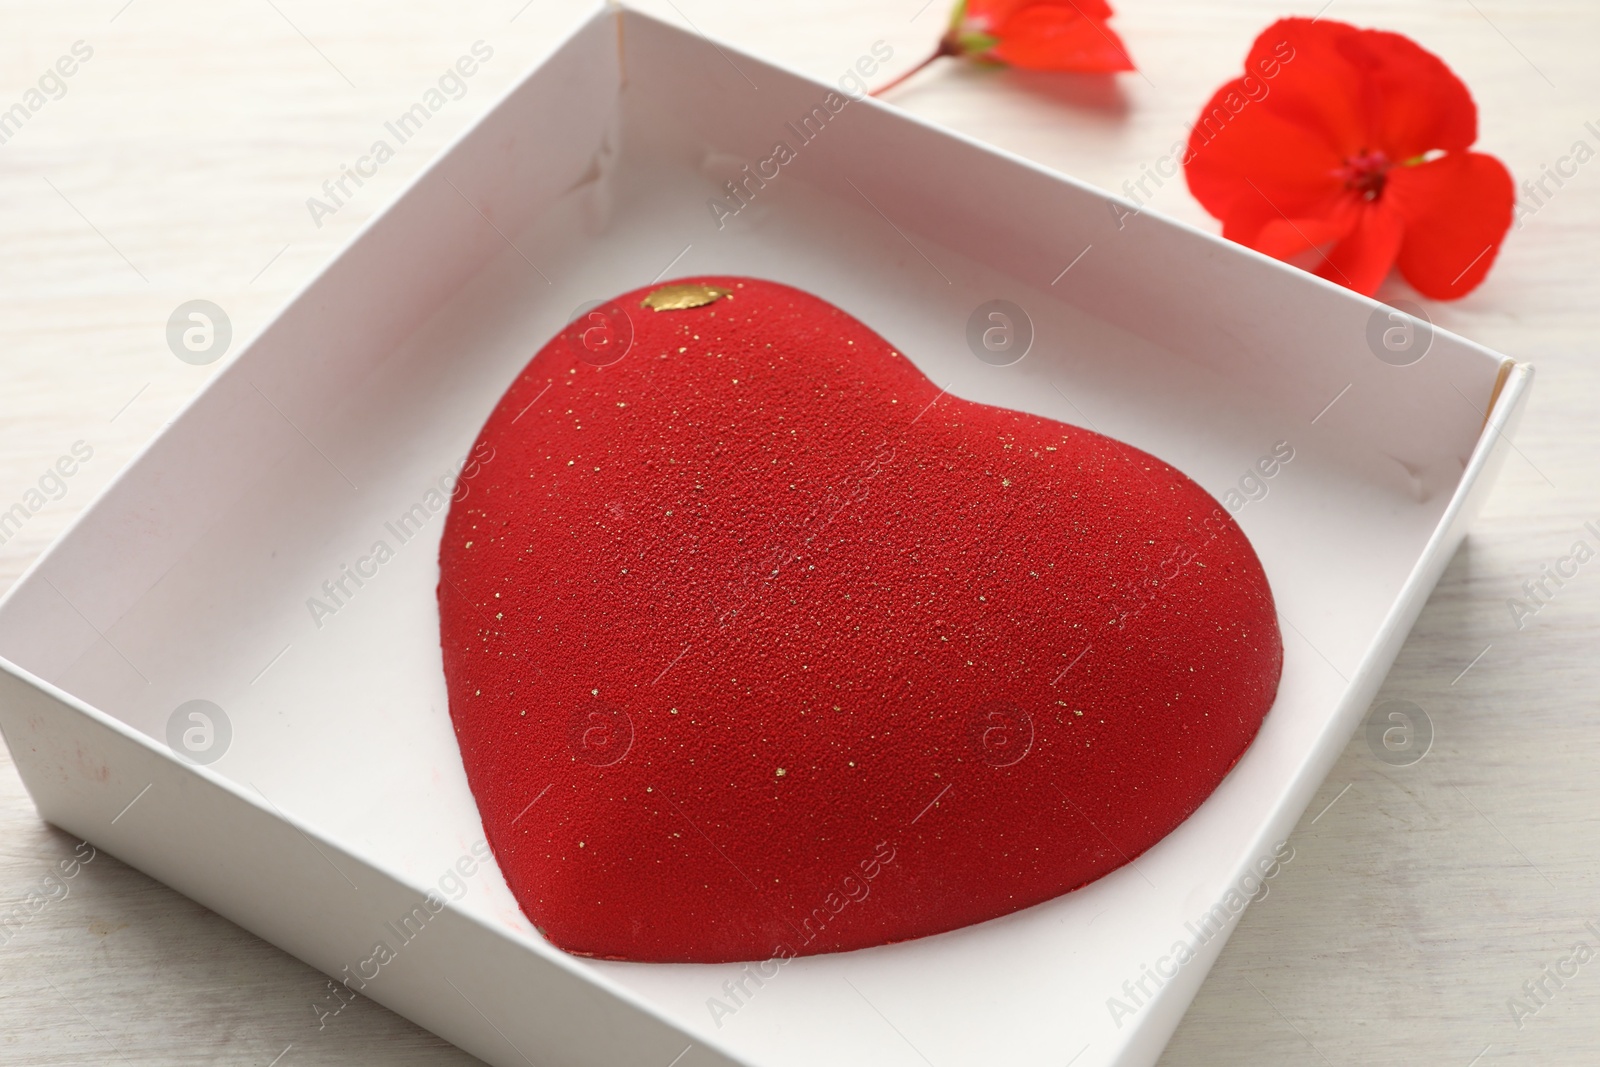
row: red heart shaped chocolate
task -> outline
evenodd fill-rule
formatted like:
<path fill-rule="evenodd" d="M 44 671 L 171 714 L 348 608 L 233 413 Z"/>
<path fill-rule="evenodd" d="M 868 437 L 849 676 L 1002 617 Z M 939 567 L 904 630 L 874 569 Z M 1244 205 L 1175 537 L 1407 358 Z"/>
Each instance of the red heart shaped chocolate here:
<path fill-rule="evenodd" d="M 849 314 L 791 287 L 745 278 L 707 278 L 627 294 L 579 318 L 534 356 L 491 415 L 473 452 L 480 468 L 453 504 L 441 543 L 440 628 L 452 719 L 489 842 L 522 909 L 552 943 L 575 954 L 645 961 L 734 961 L 853 949 L 928 935 L 1006 914 L 1072 890 L 1134 859 L 1190 815 L 1250 744 L 1276 693 L 1283 651 L 1268 581 L 1243 532 L 1203 489 L 1161 460 L 1095 432 L 946 395 L 904 356 Z"/>

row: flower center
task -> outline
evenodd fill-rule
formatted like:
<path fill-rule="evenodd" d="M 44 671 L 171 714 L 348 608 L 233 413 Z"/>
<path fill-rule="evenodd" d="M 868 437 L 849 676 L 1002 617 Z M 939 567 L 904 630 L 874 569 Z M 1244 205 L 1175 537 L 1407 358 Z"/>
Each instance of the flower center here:
<path fill-rule="evenodd" d="M 1344 180 L 1347 189 L 1357 192 L 1366 200 L 1375 200 L 1381 195 L 1385 184 L 1387 172 L 1393 164 L 1382 150 L 1364 151 L 1345 159 L 1343 166 L 1336 170 L 1336 175 Z"/>

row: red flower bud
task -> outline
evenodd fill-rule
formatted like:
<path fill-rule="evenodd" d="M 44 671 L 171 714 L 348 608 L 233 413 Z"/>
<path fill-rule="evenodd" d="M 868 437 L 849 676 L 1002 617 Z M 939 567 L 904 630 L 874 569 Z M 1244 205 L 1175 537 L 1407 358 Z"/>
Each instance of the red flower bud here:
<path fill-rule="evenodd" d="M 1106 0 L 958 0 L 946 32 L 932 56 L 873 92 L 878 96 L 941 57 L 966 57 L 984 63 L 1055 72 L 1111 73 L 1136 69 L 1119 37 L 1107 24 L 1113 12 Z"/>

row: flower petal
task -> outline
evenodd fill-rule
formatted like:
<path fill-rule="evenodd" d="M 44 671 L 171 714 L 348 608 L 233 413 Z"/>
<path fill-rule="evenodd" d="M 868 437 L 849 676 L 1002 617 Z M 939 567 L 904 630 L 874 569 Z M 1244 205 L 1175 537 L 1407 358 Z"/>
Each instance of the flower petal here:
<path fill-rule="evenodd" d="M 1285 260 L 1342 240 L 1356 228 L 1360 218 L 1359 200 L 1352 195 L 1341 193 L 1313 210 L 1296 216 L 1287 215 L 1275 204 L 1262 200 L 1266 210 L 1260 213 L 1260 224 L 1252 239 L 1246 240 L 1224 227 L 1224 236 L 1248 245 L 1265 254 Z"/>
<path fill-rule="evenodd" d="M 1511 174 L 1497 158 L 1481 153 L 1455 153 L 1425 164 L 1391 170 L 1383 196 L 1406 221 L 1405 237 L 1397 264 L 1407 281 L 1422 295 L 1435 299 L 1457 299 L 1474 289 L 1486 276 L 1513 221 L 1515 187 Z"/>
<path fill-rule="evenodd" d="M 1192 129 L 1183 161 L 1186 180 L 1193 195 L 1213 215 L 1228 223 L 1236 211 L 1258 216 L 1264 197 L 1280 211 L 1296 217 L 1331 205 L 1331 199 L 1343 189 L 1343 180 L 1334 173 L 1341 161 L 1324 137 L 1251 101 L 1246 94 L 1250 87 L 1242 77 L 1224 85 L 1209 101 Z M 1278 214 L 1274 211 L 1262 216 L 1263 220 Z"/>
<path fill-rule="evenodd" d="M 1397 164 L 1433 150 L 1465 151 L 1477 137 L 1477 109 L 1468 89 L 1441 59 L 1400 34 L 1363 29 L 1340 44 L 1342 51 L 1362 74 L 1362 105 L 1374 142 L 1368 147 L 1383 150 Z"/>
<path fill-rule="evenodd" d="M 1083 17 L 1103 21 L 1108 20 L 1114 14 L 1107 0 L 967 0 L 964 11 L 964 17 L 992 28 L 1000 26 L 1020 9 L 1030 6 L 1057 6 L 1075 12 Z"/>
<path fill-rule="evenodd" d="M 1406 223 L 1405 218 L 1382 198 L 1372 201 L 1357 201 L 1356 226 L 1326 254 L 1320 267 L 1315 271 L 1317 275 L 1369 296 L 1375 293 L 1394 265 L 1405 235 Z"/>
<path fill-rule="evenodd" d="M 1348 45 L 1363 32 L 1352 26 L 1335 21 L 1288 18 L 1271 25 L 1254 41 L 1245 63 L 1244 87 L 1260 98 L 1261 108 L 1319 139 L 1331 154 L 1341 160 L 1372 147 L 1372 132 L 1361 99 L 1362 70 L 1351 60 Z"/>
<path fill-rule="evenodd" d="M 1087 16 L 1084 10 L 1099 10 L 1090 4 L 1081 11 L 1078 4 L 1036 2 L 1020 6 L 992 30 L 1001 43 L 985 56 L 1025 69 L 1101 73 L 1134 70 L 1134 66 L 1122 41 L 1101 19 Z"/>

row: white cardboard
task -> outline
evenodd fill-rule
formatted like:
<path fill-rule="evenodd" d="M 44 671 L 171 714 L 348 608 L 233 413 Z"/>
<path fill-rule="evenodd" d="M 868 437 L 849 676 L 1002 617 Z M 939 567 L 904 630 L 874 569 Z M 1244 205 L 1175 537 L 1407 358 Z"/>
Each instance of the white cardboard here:
<path fill-rule="evenodd" d="M 0 602 L 0 727 L 41 814 L 332 974 L 358 964 L 429 889 L 437 891 L 483 836 L 447 717 L 434 596 L 439 514 L 335 615 L 316 626 L 305 602 L 455 467 L 513 374 L 578 306 L 672 274 L 747 273 L 801 286 L 859 316 L 955 394 L 1090 426 L 1162 456 L 1220 497 L 1276 441 L 1290 441 L 1296 457 L 1237 517 L 1260 553 L 1285 622 L 1285 669 L 1278 701 L 1250 751 L 1195 816 L 1130 866 L 1070 895 L 995 921 L 907 944 L 794 961 L 719 1021 L 707 1009 L 739 967 L 602 963 L 568 957 L 541 941 L 490 862 L 362 991 L 492 1063 L 663 1064 L 832 1064 L 1150 1065 L 1158 1055 L 1227 936 L 1224 928 L 1133 1014 L 1114 1022 L 1106 1001 L 1158 962 L 1294 825 L 1371 699 L 1503 455 L 1532 372 L 1444 331 L 1419 363 L 1397 368 L 1375 359 L 1364 338 L 1375 303 L 1193 229 L 1116 204 L 1107 195 L 864 100 L 848 103 L 806 144 L 787 125 L 824 104 L 829 88 L 634 12 L 603 9 L 462 137 L 239 354 Z M 963 339 L 970 310 L 996 296 L 1025 307 L 1037 332 L 1028 358 L 1002 369 L 974 360 Z M 234 729 L 228 752 L 207 768 L 179 761 L 164 744 L 170 712 L 194 697 L 222 705 Z M 720 229 L 707 202 L 782 139 L 797 155 Z"/>

